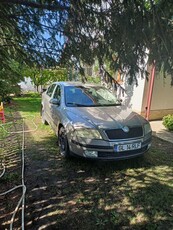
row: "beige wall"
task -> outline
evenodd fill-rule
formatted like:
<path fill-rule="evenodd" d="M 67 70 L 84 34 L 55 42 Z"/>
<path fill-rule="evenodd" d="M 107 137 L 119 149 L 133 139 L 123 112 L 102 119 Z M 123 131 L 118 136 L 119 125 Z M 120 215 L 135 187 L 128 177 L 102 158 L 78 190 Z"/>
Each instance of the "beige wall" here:
<path fill-rule="evenodd" d="M 162 119 L 163 117 L 164 116 L 168 114 L 173 114 L 173 87 L 171 87 L 171 78 L 172 77 L 168 76 L 165 78 L 164 79 L 163 74 L 160 73 L 155 75 L 155 79 L 154 83 L 152 99 L 151 103 L 151 107 L 149 119 L 151 120 Z M 145 116 L 145 114 L 147 103 L 148 91 L 149 85 L 149 81 L 145 81 L 144 94 L 142 105 L 142 107 L 141 114 Z"/>

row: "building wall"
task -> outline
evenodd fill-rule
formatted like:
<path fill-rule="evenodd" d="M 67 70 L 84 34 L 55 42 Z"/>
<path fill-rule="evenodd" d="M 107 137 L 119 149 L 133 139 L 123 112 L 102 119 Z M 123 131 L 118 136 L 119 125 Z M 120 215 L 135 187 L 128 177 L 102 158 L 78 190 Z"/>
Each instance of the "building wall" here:
<path fill-rule="evenodd" d="M 24 81 L 20 82 L 18 85 L 20 86 L 21 90 L 23 93 L 32 92 L 37 92 L 37 90 L 33 83 L 31 78 L 29 77 L 24 77 Z M 41 93 L 43 88 L 47 88 L 47 86 L 39 86 L 38 88 L 38 92 Z"/>
<path fill-rule="evenodd" d="M 171 86 L 171 78 L 172 77 L 168 76 L 164 78 L 162 73 L 156 73 L 154 82 L 152 98 L 150 111 L 149 120 L 156 120 L 164 118 L 162 117 L 169 114 L 173 114 L 173 86 Z M 144 117 L 146 117 L 146 111 L 148 95 L 149 88 L 151 76 L 150 74 L 147 81 L 147 78 L 142 79 L 139 75 L 138 82 L 138 86 L 134 85 L 136 84 L 130 85 L 129 86 L 128 81 L 125 82 L 125 86 L 126 92 L 124 99 L 123 97 L 124 104 L 129 107 L 134 111 L 140 114 Z M 152 68 L 148 68 L 148 72 L 150 73 Z"/>
<path fill-rule="evenodd" d="M 131 85 L 128 84 L 128 78 L 126 75 L 125 80 L 125 87 L 126 91 L 125 104 L 129 107 L 134 111 L 140 114 L 142 114 L 143 108 L 143 102 L 145 95 L 145 89 L 146 79 L 143 75 L 142 77 L 142 72 L 140 73 L 138 73 L 137 77 L 136 75 L 137 81 L 137 86 L 135 82 Z M 140 64 L 142 69 L 144 68 L 145 70 L 145 72 L 148 68 L 147 61 L 148 63 L 148 56 L 146 56 L 145 60 L 145 64 L 143 63 Z M 147 53 L 150 51 L 146 50 L 146 54 Z"/>
<path fill-rule="evenodd" d="M 168 76 L 165 78 L 164 79 L 163 74 L 159 73 L 156 73 L 154 82 L 152 98 L 151 105 L 150 114 L 149 119 L 152 120 L 162 119 L 163 117 L 164 116 L 168 114 L 173 114 L 173 88 L 171 85 L 171 78 L 172 77 Z M 142 105 L 141 113 L 144 117 L 145 116 L 147 103 L 148 92 L 150 81 L 147 81 L 146 79 L 145 84 L 144 91 L 144 95 Z"/>
<path fill-rule="evenodd" d="M 21 88 L 22 92 L 28 92 L 29 91 L 36 92 L 36 90 L 33 83 L 32 82 L 31 78 L 29 77 L 24 77 L 24 81 L 20 82 L 19 84 Z"/>
<path fill-rule="evenodd" d="M 134 111 L 140 114 L 141 114 L 142 109 L 142 105 L 144 92 L 145 79 L 140 76 L 136 79 L 138 80 L 138 85 L 136 85 L 135 81 L 134 83 L 130 85 L 128 82 L 128 78 L 126 77 L 124 80 L 124 82 L 123 87 L 125 88 L 125 92 L 124 97 L 119 97 L 123 99 L 123 104 L 130 108 Z"/>
<path fill-rule="evenodd" d="M 136 85 L 133 85 L 133 94 L 131 96 L 132 109 L 137 112 L 140 113 L 142 109 L 142 104 L 143 100 L 144 92 L 145 79 L 141 78 L 138 78 L 138 83 L 137 87 Z"/>

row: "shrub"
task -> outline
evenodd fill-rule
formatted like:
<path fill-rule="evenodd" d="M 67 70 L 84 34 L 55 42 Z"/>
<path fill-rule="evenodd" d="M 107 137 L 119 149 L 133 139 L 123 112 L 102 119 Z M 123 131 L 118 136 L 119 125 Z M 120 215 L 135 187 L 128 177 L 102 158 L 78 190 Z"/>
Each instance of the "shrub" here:
<path fill-rule="evenodd" d="M 87 77 L 87 82 L 92 83 L 94 83 L 99 84 L 101 81 L 100 77 L 88 76 Z"/>
<path fill-rule="evenodd" d="M 173 115 L 169 115 L 171 114 L 164 116 L 163 119 L 163 124 L 169 131 L 173 131 Z"/>

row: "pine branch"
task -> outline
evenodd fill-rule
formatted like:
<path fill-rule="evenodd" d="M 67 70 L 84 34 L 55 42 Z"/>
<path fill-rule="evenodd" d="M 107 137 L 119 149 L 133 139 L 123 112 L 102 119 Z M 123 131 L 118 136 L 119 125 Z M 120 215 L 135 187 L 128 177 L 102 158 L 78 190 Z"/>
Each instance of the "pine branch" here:
<path fill-rule="evenodd" d="M 8 0 L 8 3 L 7 0 L 0 0 L 0 3 L 5 4 L 14 4 L 21 5 L 33 8 L 42 9 L 53 11 L 68 11 L 69 9 L 69 7 L 65 6 L 62 5 L 57 2 L 57 3 L 53 5 L 52 3 L 52 5 L 48 4 L 41 4 L 36 2 L 24 0 Z"/>

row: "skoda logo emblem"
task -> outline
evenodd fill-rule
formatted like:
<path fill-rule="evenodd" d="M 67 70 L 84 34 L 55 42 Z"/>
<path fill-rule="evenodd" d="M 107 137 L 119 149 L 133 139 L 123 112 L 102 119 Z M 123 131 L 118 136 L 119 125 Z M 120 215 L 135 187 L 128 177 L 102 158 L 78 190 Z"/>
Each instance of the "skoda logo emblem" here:
<path fill-rule="evenodd" d="M 129 131 L 129 128 L 126 126 L 125 126 L 121 129 L 126 133 L 130 132 Z"/>

